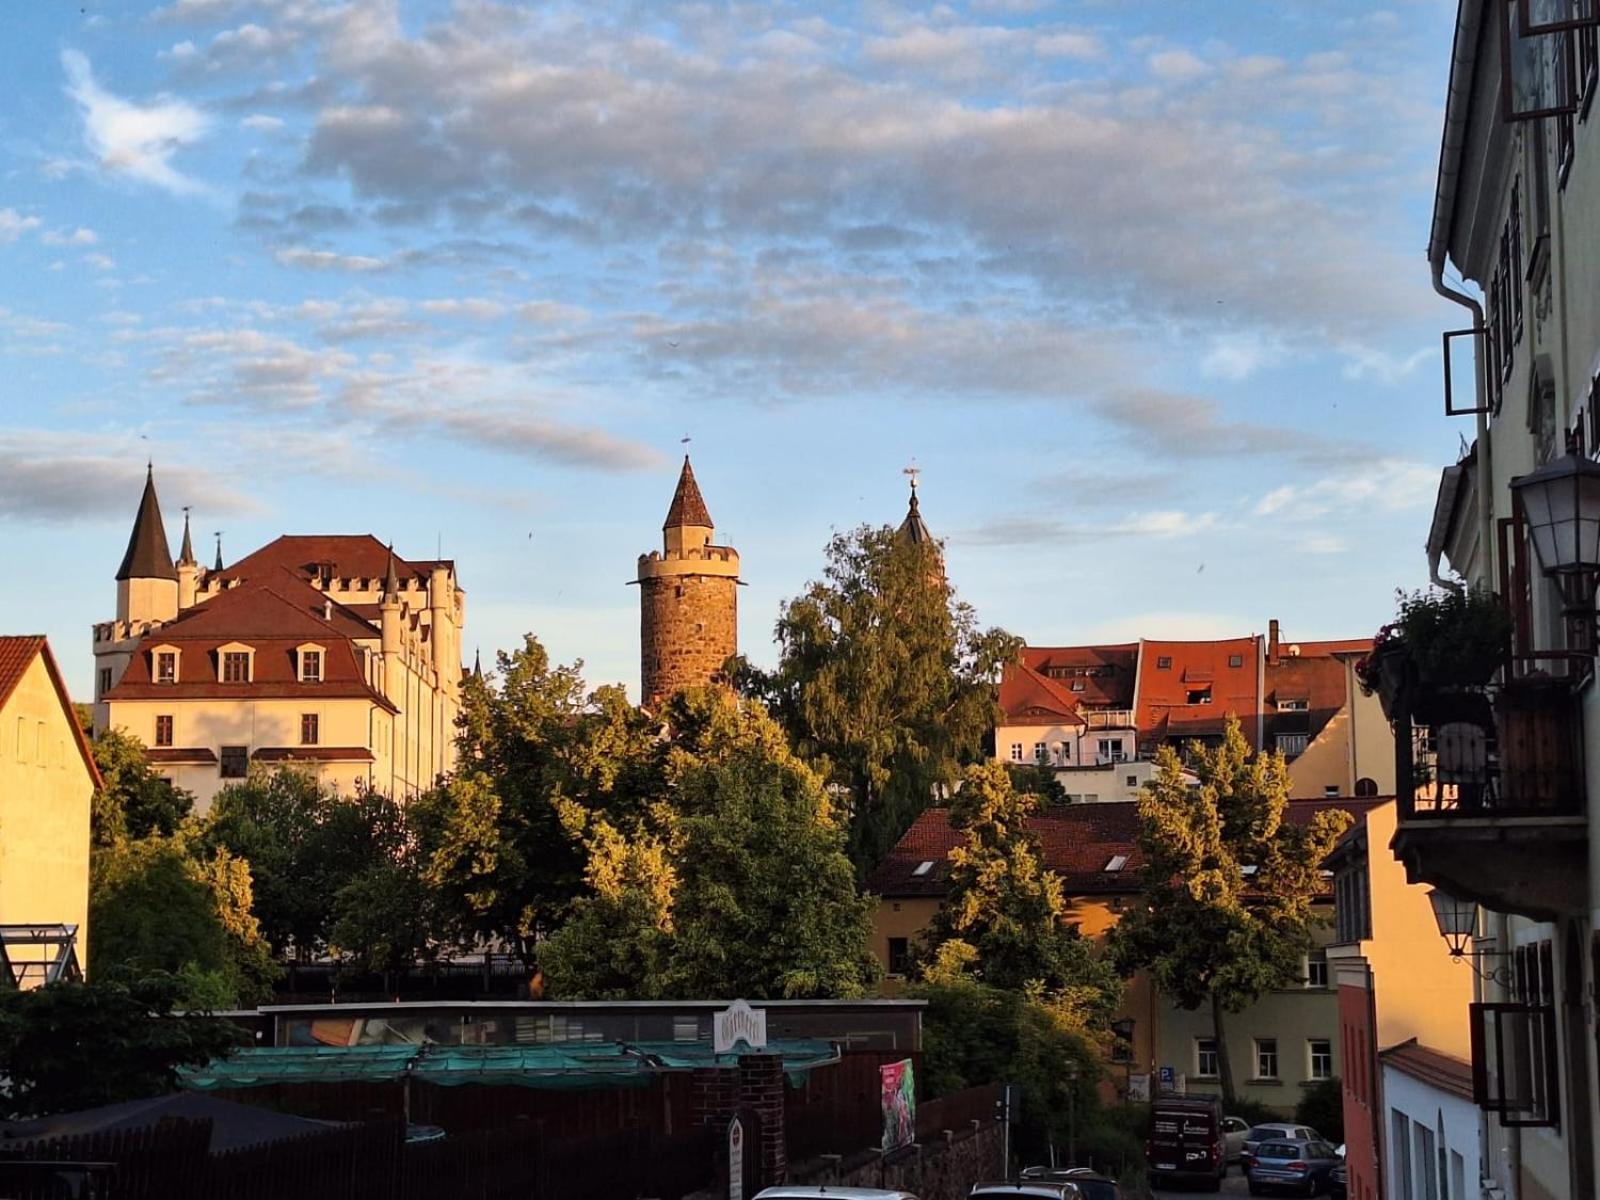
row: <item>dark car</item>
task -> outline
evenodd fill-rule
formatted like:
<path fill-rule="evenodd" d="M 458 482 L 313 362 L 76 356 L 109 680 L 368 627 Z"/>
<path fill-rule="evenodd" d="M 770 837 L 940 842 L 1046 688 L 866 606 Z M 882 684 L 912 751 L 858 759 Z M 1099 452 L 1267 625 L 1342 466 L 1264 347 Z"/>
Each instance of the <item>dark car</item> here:
<path fill-rule="evenodd" d="M 1251 1195 L 1260 1195 L 1271 1189 L 1285 1189 L 1307 1197 L 1315 1196 L 1329 1188 L 1332 1170 L 1343 1164 L 1333 1147 L 1325 1142 L 1314 1139 L 1305 1141 L 1274 1141 L 1261 1143 L 1256 1147 L 1247 1171 L 1248 1186 Z"/>
<path fill-rule="evenodd" d="M 1085 1200 L 1121 1200 L 1120 1192 L 1115 1181 L 1089 1168 L 1036 1166 L 1024 1169 L 1021 1175 L 1023 1181 L 1039 1181 L 1070 1182 L 1076 1184 Z"/>
<path fill-rule="evenodd" d="M 1164 1097 L 1153 1104 L 1150 1132 L 1146 1147 L 1147 1167 L 1152 1187 L 1160 1187 L 1175 1183 L 1194 1183 L 1212 1192 L 1219 1191 L 1227 1170 L 1226 1140 L 1220 1101 L 1214 1097 Z"/>
<path fill-rule="evenodd" d="M 1347 1176 L 1345 1163 L 1342 1159 L 1339 1164 L 1330 1171 L 1329 1178 L 1329 1195 L 1335 1200 L 1346 1200 L 1347 1194 Z"/>

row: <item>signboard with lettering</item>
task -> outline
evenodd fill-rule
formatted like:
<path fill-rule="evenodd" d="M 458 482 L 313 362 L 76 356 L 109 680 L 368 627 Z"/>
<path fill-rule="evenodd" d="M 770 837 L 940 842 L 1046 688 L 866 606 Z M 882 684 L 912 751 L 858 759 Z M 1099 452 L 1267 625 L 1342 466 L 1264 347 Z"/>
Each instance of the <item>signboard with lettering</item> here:
<path fill-rule="evenodd" d="M 914 1144 L 916 1137 L 915 1090 L 912 1060 L 908 1059 L 880 1066 L 881 1097 L 883 1117 L 883 1133 L 882 1150 L 886 1152 Z"/>
<path fill-rule="evenodd" d="M 1141 1073 L 1132 1073 L 1128 1076 L 1127 1099 L 1130 1103 L 1148 1103 L 1150 1099 L 1150 1075 Z"/>
<path fill-rule="evenodd" d="M 729 1121 L 728 1139 L 729 1200 L 744 1200 L 744 1161 L 745 1135 L 742 1121 L 737 1115 Z"/>
<path fill-rule="evenodd" d="M 764 1048 L 767 1042 L 766 1014 L 764 1010 L 755 1010 L 744 1000 L 734 1000 L 727 1009 L 714 1014 L 713 1042 L 715 1054 L 732 1053 L 741 1041 L 748 1049 L 757 1050 Z"/>

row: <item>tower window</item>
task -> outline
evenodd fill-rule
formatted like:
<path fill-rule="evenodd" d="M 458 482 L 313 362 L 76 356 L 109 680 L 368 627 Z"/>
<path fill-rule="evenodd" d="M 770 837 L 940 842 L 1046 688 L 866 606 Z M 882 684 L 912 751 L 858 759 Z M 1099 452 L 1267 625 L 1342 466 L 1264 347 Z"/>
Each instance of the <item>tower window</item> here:
<path fill-rule="evenodd" d="M 99 672 L 99 691 L 102 696 L 111 690 L 112 684 L 112 672 L 111 668 L 102 668 Z"/>
<path fill-rule="evenodd" d="M 154 744 L 159 747 L 169 747 L 173 745 L 174 735 L 174 717 L 169 714 L 155 716 Z"/>

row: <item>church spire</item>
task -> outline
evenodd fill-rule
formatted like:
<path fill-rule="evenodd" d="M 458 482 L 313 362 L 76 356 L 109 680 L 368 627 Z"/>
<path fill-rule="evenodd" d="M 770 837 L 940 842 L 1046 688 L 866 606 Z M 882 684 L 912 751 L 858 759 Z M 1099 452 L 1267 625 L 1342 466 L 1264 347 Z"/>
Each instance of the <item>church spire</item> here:
<path fill-rule="evenodd" d="M 689 458 L 686 454 L 676 490 L 663 526 L 664 530 L 692 526 L 712 528 L 713 522 L 694 476 Z"/>
<path fill-rule="evenodd" d="M 221 573 L 224 569 L 224 562 L 221 547 L 221 531 L 217 531 L 215 535 L 215 557 L 213 571 Z"/>
<path fill-rule="evenodd" d="M 904 470 L 910 481 L 910 495 L 907 514 L 897 531 L 897 536 L 900 540 L 917 545 L 936 542 L 934 538 L 921 516 L 917 491 L 920 470 L 913 465 Z"/>
<path fill-rule="evenodd" d="M 190 512 L 188 506 L 184 507 L 184 526 L 182 542 L 179 556 L 177 562 L 178 566 L 198 566 L 193 549 L 190 528 Z"/>
<path fill-rule="evenodd" d="M 176 581 L 176 573 L 163 525 L 153 478 L 153 464 L 147 464 L 147 477 L 125 554 L 115 578 L 119 582 L 135 579 L 159 579 Z"/>

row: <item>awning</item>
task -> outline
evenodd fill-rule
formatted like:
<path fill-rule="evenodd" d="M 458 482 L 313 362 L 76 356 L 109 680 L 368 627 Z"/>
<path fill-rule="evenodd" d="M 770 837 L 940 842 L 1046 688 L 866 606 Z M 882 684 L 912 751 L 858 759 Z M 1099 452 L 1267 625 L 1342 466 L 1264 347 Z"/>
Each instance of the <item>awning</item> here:
<path fill-rule="evenodd" d="M 707 1042 L 567 1043 L 515 1045 L 386 1045 L 242 1048 L 201 1068 L 179 1068 L 179 1084 L 186 1089 L 239 1089 L 274 1085 L 346 1082 L 395 1082 L 408 1079 L 450 1087 L 470 1084 L 571 1090 L 647 1086 L 652 1077 L 666 1072 L 737 1064 L 738 1054 L 717 1054 Z M 779 1056 L 791 1083 L 798 1084 L 805 1072 L 840 1061 L 837 1047 L 814 1039 L 775 1040 L 762 1052 Z"/>

